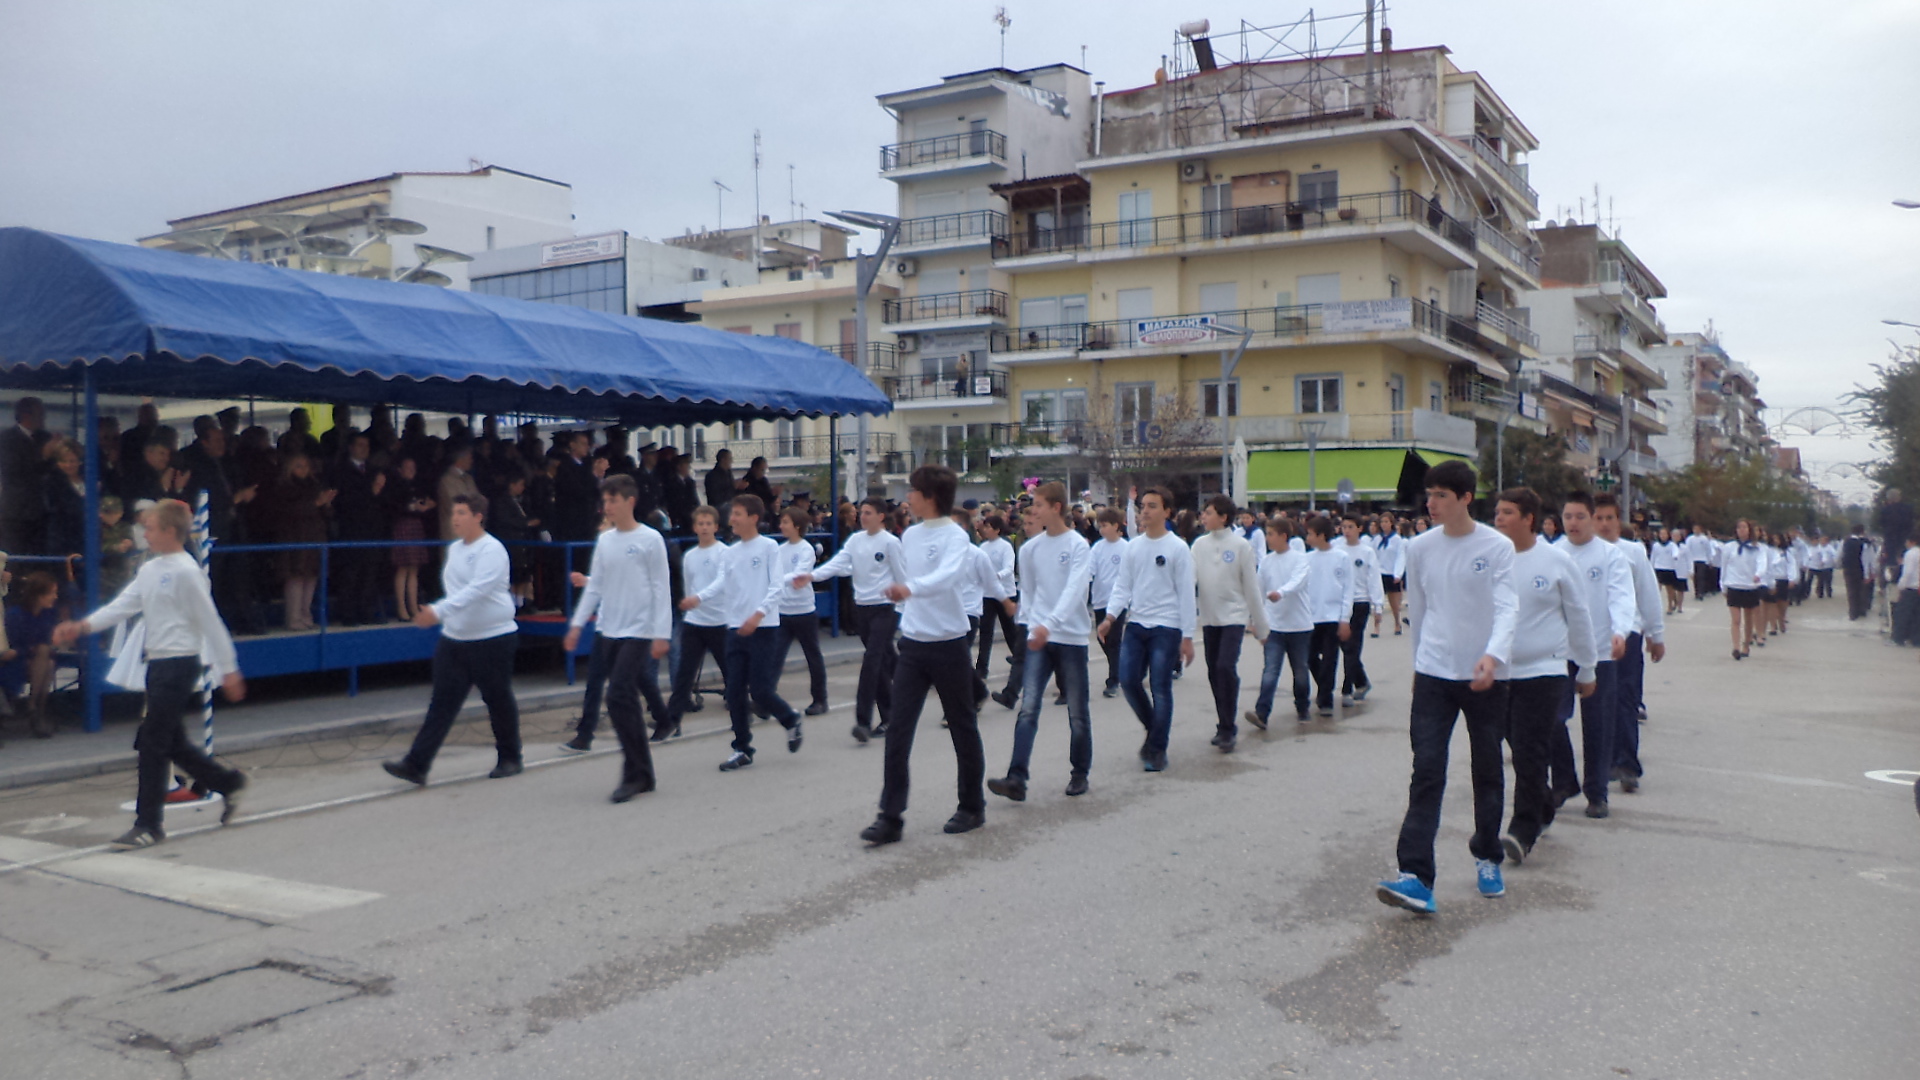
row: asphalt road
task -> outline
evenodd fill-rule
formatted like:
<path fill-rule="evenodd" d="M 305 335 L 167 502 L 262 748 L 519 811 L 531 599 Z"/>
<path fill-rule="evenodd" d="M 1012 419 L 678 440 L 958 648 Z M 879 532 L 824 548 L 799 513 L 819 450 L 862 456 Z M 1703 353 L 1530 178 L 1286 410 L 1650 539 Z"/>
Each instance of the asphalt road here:
<path fill-rule="evenodd" d="M 849 739 L 852 667 L 834 671 L 835 708 L 792 756 L 768 727 L 751 769 L 722 775 L 723 739 L 692 735 L 660 750 L 661 790 L 620 807 L 608 804 L 618 758 L 605 754 L 551 761 L 510 780 L 471 779 L 492 764 L 480 724 L 459 731 L 426 790 L 403 790 L 376 766 L 400 746 L 345 741 L 265 751 L 239 760 L 256 775 L 247 822 L 218 830 L 210 812 L 174 812 L 167 844 L 142 854 L 83 854 L 125 828 L 126 774 L 0 797 L 0 1077 L 495 1077 L 1340 1077 L 1687 1078 L 1911 1075 L 1920 995 L 1920 826 L 1910 789 L 1865 774 L 1920 767 L 1914 653 L 1884 646 L 1829 600 L 1799 608 L 1792 633 L 1738 665 L 1727 656 L 1724 608 L 1714 601 L 1673 620 L 1669 661 L 1650 670 L 1642 793 L 1617 796 L 1609 821 L 1562 816 L 1496 901 L 1474 895 L 1463 735 L 1458 737 L 1440 841 L 1439 915 L 1424 919 L 1381 906 L 1371 885 L 1388 871 L 1407 784 L 1407 638 L 1368 641 L 1373 699 L 1335 722 L 1247 737 L 1231 757 L 1214 752 L 1203 672 L 1180 681 L 1170 772 L 1144 775 L 1134 757 L 1140 730 L 1121 702 L 1096 699 L 1093 792 L 1068 800 L 1064 713 L 1044 712 L 1032 793 L 1023 805 L 991 797 L 986 828 L 950 838 L 952 751 L 936 721 L 922 725 L 905 842 L 873 851 L 856 841 L 878 796 L 881 750 Z M 989 704 L 984 721 L 990 776 L 1005 769 L 1013 714 Z M 555 759 L 563 713 L 528 717 L 530 760 Z M 720 726 L 717 703 L 689 721 L 689 733 Z M 1259 662 L 1250 648 L 1242 669 L 1249 705 Z"/>

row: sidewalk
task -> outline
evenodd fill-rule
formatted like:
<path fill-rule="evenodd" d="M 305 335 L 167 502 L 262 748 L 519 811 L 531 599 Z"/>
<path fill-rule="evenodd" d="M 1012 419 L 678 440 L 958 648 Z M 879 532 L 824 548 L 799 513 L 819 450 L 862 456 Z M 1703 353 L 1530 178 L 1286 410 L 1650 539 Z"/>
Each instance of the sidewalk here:
<path fill-rule="evenodd" d="M 426 707 L 429 685 L 424 678 L 416 683 L 362 691 L 357 695 L 321 693 L 265 702 L 216 705 L 216 753 L 228 753 L 408 728 L 418 724 Z M 5 745 L 0 747 L 0 789 L 18 788 L 108 773 L 133 771 L 137 762 L 131 746 L 138 718 L 109 718 L 99 733 L 86 733 L 70 718 L 52 739 L 35 739 L 26 734 L 24 720 L 5 722 Z M 569 687 L 560 671 L 516 677 L 515 691 L 523 712 L 568 705 L 575 708 L 584 689 L 585 659 L 576 668 L 576 682 Z M 849 633 L 836 637 L 822 636 L 820 645 L 828 667 L 858 663 L 864 653 L 859 639 Z M 484 708 L 477 693 L 470 695 L 461 720 L 484 717 Z M 805 671 L 805 657 L 795 648 L 788 657 L 786 672 Z M 190 718 L 187 727 L 197 735 L 197 724 Z"/>

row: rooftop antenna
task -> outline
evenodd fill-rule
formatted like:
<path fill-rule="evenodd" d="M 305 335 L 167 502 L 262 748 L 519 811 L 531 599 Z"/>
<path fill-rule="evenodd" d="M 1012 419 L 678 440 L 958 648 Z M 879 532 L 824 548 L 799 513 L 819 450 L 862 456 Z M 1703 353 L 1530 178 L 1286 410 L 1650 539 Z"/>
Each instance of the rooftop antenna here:
<path fill-rule="evenodd" d="M 716 214 L 716 232 L 724 231 L 723 218 L 724 193 L 729 193 L 732 189 L 716 178 L 712 182 L 717 189 L 716 194 L 717 205 Z"/>
<path fill-rule="evenodd" d="M 999 27 L 1000 41 L 1000 67 L 1005 69 L 1005 53 L 1006 33 L 1011 21 L 1005 6 L 998 6 L 995 11 L 994 20 Z"/>
<path fill-rule="evenodd" d="M 798 220 L 800 216 L 796 211 L 797 205 L 794 194 L 794 175 L 795 167 L 791 162 L 788 167 L 789 171 L 789 210 L 790 218 Z"/>
<path fill-rule="evenodd" d="M 753 135 L 754 210 L 753 224 L 754 232 L 754 262 L 756 274 L 760 268 L 761 226 L 762 221 L 760 191 L 761 167 L 761 132 L 756 128 Z"/>

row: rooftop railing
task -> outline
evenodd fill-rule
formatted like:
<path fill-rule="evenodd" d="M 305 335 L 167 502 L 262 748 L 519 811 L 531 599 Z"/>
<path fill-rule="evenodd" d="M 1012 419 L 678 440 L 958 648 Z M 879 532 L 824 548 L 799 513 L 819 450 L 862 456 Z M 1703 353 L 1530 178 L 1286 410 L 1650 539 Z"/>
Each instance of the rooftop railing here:
<path fill-rule="evenodd" d="M 1273 235 L 1406 221 L 1418 223 L 1459 247 L 1472 251 L 1474 244 L 1473 228 L 1443 211 L 1438 203 L 1413 191 L 1364 194 L 1065 227 L 1010 237 L 1006 254 L 1013 257 L 1061 251 L 1166 246 L 1263 235 Z"/>
<path fill-rule="evenodd" d="M 1003 161 L 1006 156 L 1006 135 L 990 130 L 980 130 L 959 134 L 932 137 L 882 146 L 880 150 L 880 167 L 882 172 L 947 161 L 958 161 L 975 158 L 986 158 Z"/>
<path fill-rule="evenodd" d="M 1009 308 L 1009 296 L 1004 292 L 988 289 L 932 294 L 883 300 L 883 321 L 888 324 L 962 319 L 983 316 L 1006 319 Z"/>
<path fill-rule="evenodd" d="M 1528 181 L 1528 173 L 1525 165 L 1519 165 L 1506 161 L 1495 147 L 1483 137 L 1477 134 L 1473 137 L 1473 147 L 1477 157 L 1486 163 L 1514 189 L 1523 193 L 1531 204 L 1538 205 L 1538 194 Z"/>

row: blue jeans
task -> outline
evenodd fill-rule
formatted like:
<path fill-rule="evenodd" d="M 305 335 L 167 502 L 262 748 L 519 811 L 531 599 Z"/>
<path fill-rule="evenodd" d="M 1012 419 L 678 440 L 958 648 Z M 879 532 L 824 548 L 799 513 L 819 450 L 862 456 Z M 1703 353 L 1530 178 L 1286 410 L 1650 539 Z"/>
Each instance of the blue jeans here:
<path fill-rule="evenodd" d="M 1308 656 L 1313 631 L 1286 632 L 1270 632 L 1264 646 L 1264 664 L 1254 711 L 1263 721 L 1270 716 L 1275 693 L 1283 665 L 1291 665 L 1294 707 L 1298 716 L 1305 719 L 1310 707 Z"/>
<path fill-rule="evenodd" d="M 1148 733 L 1146 750 L 1163 754 L 1168 746 L 1173 704 L 1172 694 L 1173 668 L 1178 662 L 1182 635 L 1176 627 L 1150 627 L 1130 622 L 1125 628 L 1120 655 L 1120 683 L 1124 697 Z M 1152 682 L 1152 696 L 1150 701 L 1144 680 L 1150 671 Z"/>
<path fill-rule="evenodd" d="M 1434 848 L 1448 772 L 1449 744 L 1457 719 L 1464 715 L 1469 741 L 1474 828 L 1468 847 L 1473 856 L 1500 864 L 1504 856 L 1499 834 L 1504 808 L 1504 764 L 1501 750 L 1507 732 L 1509 684 L 1501 680 L 1485 691 L 1473 691 L 1468 681 L 1446 680 L 1416 672 L 1410 714 L 1410 738 L 1413 758 L 1408 807 L 1398 839 L 1397 858 L 1400 871 L 1413 874 L 1431 889 L 1436 875 Z"/>
<path fill-rule="evenodd" d="M 1617 662 L 1607 660 L 1595 664 L 1596 688 L 1590 697 L 1577 698 L 1574 678 L 1567 681 L 1560 715 L 1571 719 L 1577 702 L 1582 728 L 1582 766 L 1585 776 L 1580 788 L 1590 801 L 1605 804 L 1608 800 L 1608 789 L 1614 753 L 1614 731 L 1617 725 L 1616 706 Z M 1555 737 L 1554 786 L 1560 788 L 1559 777 L 1575 778 L 1570 734 L 1564 723 Z M 1570 675 L 1577 672 L 1576 665 L 1569 664 Z M 1610 639 L 1604 639 L 1603 648 L 1610 648 Z"/>
<path fill-rule="evenodd" d="M 1087 776 L 1091 766 L 1092 744 L 1088 703 L 1088 647 L 1083 645 L 1049 643 L 1039 650 L 1028 649 L 1024 665 L 1022 698 L 1014 733 L 1014 748 L 1007 776 L 1025 783 L 1029 778 L 1029 764 L 1041 709 L 1055 671 L 1061 674 L 1065 688 L 1070 736 L 1070 763 L 1073 776 Z"/>
<path fill-rule="evenodd" d="M 1632 633 L 1627 638 L 1626 654 L 1617 662 L 1616 689 L 1616 721 L 1612 766 L 1635 778 L 1642 776 L 1642 768 L 1638 756 L 1639 734 L 1638 712 L 1643 698 L 1645 663 L 1643 640 L 1641 633 Z"/>
<path fill-rule="evenodd" d="M 749 636 L 742 636 L 735 627 L 727 629 L 725 694 L 732 724 L 734 750 L 750 754 L 752 747 L 751 723 L 753 719 L 749 701 L 772 716 L 782 727 L 790 729 L 800 722 L 798 715 L 776 692 L 780 672 L 779 631 L 777 627 L 761 627 Z"/>

